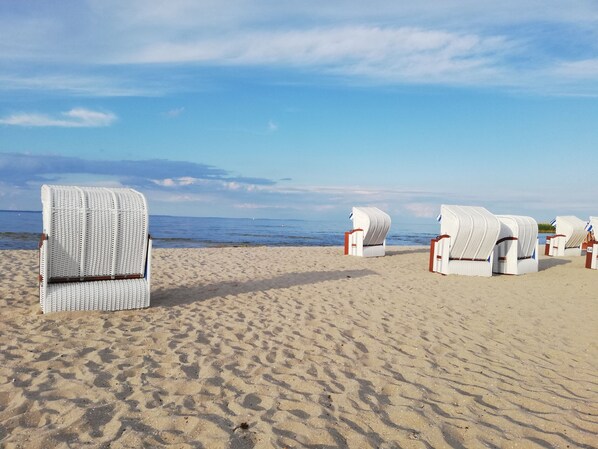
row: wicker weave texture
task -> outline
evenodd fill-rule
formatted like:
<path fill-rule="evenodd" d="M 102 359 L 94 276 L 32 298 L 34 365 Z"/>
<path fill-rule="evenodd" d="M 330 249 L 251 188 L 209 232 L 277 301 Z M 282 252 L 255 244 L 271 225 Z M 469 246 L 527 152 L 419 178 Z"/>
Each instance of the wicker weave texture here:
<path fill-rule="evenodd" d="M 39 274 L 40 272 L 39 285 L 40 303 L 43 312 L 44 307 L 47 287 L 47 240 L 40 245 L 39 260 Z"/>
<path fill-rule="evenodd" d="M 113 311 L 149 307 L 150 301 L 149 285 L 146 279 L 136 279 L 132 280 L 118 280 L 87 282 L 80 282 L 48 284 L 42 307 L 44 313 L 65 311 L 94 310 Z"/>
<path fill-rule="evenodd" d="M 49 237 L 50 278 L 66 278 L 143 274 L 147 249 L 148 219 L 146 203 L 143 195 L 133 189 L 113 189 L 86 187 L 57 186 L 42 186 L 42 201 L 44 212 L 44 231 Z"/>

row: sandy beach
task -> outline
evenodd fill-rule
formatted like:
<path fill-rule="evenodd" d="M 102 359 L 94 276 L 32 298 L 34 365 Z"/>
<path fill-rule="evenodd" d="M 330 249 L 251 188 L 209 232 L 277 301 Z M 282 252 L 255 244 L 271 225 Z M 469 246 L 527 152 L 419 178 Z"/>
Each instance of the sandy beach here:
<path fill-rule="evenodd" d="M 153 252 L 152 305 L 149 309 L 118 312 L 84 312 L 41 315 L 37 287 L 37 251 L 0 251 L 0 448 L 96 447 L 259 448 L 598 448 L 598 272 L 583 268 L 583 258 L 541 258 L 539 274 L 485 278 L 446 276 L 429 273 L 427 247 L 392 247 L 385 258 L 365 259 L 342 256 L 341 247 L 160 249 Z"/>

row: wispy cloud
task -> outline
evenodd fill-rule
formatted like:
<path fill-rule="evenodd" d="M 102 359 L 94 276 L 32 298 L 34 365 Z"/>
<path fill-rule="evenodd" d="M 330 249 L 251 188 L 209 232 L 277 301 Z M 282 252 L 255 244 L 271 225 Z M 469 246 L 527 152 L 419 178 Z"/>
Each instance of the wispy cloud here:
<path fill-rule="evenodd" d="M 437 0 L 415 3 L 374 0 L 366 5 L 357 0 L 343 2 L 343 9 L 331 2 L 280 2 L 264 4 L 239 0 L 229 2 L 173 0 L 167 6 L 140 0 L 86 0 L 66 15 L 63 6 L 16 9 L 0 5 L 0 26 L 11 38 L 10 42 L 0 44 L 0 58 L 5 70 L 13 68 L 11 75 L 0 73 L 0 89 L 58 89 L 76 95 L 150 95 L 174 89 L 186 89 L 192 81 L 171 77 L 174 81 L 155 90 L 150 79 L 157 66 L 164 70 L 178 70 L 182 67 L 209 66 L 250 66 L 323 74 L 350 81 L 372 81 L 389 84 L 419 84 L 513 86 L 536 91 L 539 77 L 548 92 L 577 83 L 588 84 L 587 90 L 598 90 L 597 83 L 591 78 L 597 49 L 598 5 L 586 0 L 571 0 L 564 9 L 558 0 L 506 0 L 481 3 L 468 0 Z M 33 61 L 40 72 L 37 76 L 17 68 L 28 67 Z M 64 75 L 73 72 L 73 68 L 89 74 L 85 76 Z M 120 77 L 124 70 L 132 78 L 125 82 Z M 62 67 L 63 75 L 56 73 Z"/>
<path fill-rule="evenodd" d="M 573 78 L 581 78 L 594 79 L 598 78 L 598 58 L 593 58 L 591 59 L 586 59 L 574 61 L 568 61 L 560 63 L 555 67 L 555 71 L 560 74 Z"/>
<path fill-rule="evenodd" d="M 540 191 L 523 193 L 519 190 L 494 192 L 446 191 L 446 188 L 432 188 L 425 190 L 379 187 L 359 187 L 348 185 L 298 185 L 287 182 L 281 183 L 270 179 L 240 176 L 225 169 L 194 162 L 162 160 L 93 160 L 57 155 L 41 155 L 10 153 L 0 153 L 0 208 L 38 208 L 39 188 L 42 183 L 61 183 L 94 185 L 135 187 L 144 192 L 155 207 L 151 212 L 195 215 L 234 214 L 234 211 L 252 210 L 264 217 L 302 217 L 343 216 L 354 205 L 371 205 L 379 207 L 395 216 L 425 219 L 436 217 L 441 203 L 482 205 L 495 213 L 531 214 L 539 219 L 548 219 L 559 210 L 584 216 L 593 212 L 587 209 L 591 203 L 591 191 L 584 191 L 582 198 L 577 192 L 574 202 L 568 192 L 558 190 L 546 192 L 544 185 Z"/>
<path fill-rule="evenodd" d="M 354 203 L 371 204 L 400 203 L 430 194 L 424 192 L 390 189 L 364 188 L 350 188 L 346 186 L 302 186 L 282 185 L 274 180 L 236 175 L 224 169 L 194 162 L 162 160 L 93 160 L 57 155 L 43 155 L 12 153 L 0 153 L 0 177 L 2 181 L 0 191 L 6 193 L 25 192 L 31 197 L 38 196 L 41 183 L 71 183 L 74 178 L 79 184 L 82 178 L 87 185 L 124 185 L 141 189 L 152 199 L 165 205 L 187 203 L 186 210 L 191 214 L 195 203 L 210 204 L 215 208 L 244 209 L 260 209 L 266 214 L 270 211 L 286 211 L 294 217 L 326 210 L 336 211 L 348 208 Z"/>
<path fill-rule="evenodd" d="M 437 205 L 422 203 L 405 203 L 405 209 L 411 212 L 412 215 L 416 217 L 427 218 L 431 218 L 437 216 L 439 207 Z"/>
<path fill-rule="evenodd" d="M 278 130 L 278 123 L 277 125 L 274 121 L 270 120 L 267 125 L 267 128 L 269 132 L 274 132 Z"/>
<path fill-rule="evenodd" d="M 0 73 L 0 91 L 15 91 L 19 92 L 40 91 L 55 94 L 86 97 L 135 97 L 139 96 L 150 97 L 164 94 L 168 90 L 162 85 L 157 85 L 144 80 L 143 86 L 138 80 L 131 79 L 123 80 L 120 76 L 112 74 L 108 75 L 73 74 L 73 69 L 68 67 L 69 74 L 58 74 L 52 73 L 32 74 L 30 70 L 18 67 L 13 69 L 11 73 Z"/>
<path fill-rule="evenodd" d="M 567 8 L 562 8 L 562 0 L 527 0 L 524 4 L 519 0 L 490 0 L 483 3 L 470 0 L 429 0 L 425 2 L 390 2 L 386 0 L 371 0 L 366 3 L 359 0 L 345 0 L 340 8 L 336 2 L 325 2 L 314 0 L 306 0 L 301 2 L 285 1 L 270 3 L 230 0 L 226 4 L 213 0 L 197 2 L 186 0 L 170 0 L 167 6 L 158 2 L 148 2 L 144 0 L 91 0 L 89 11 L 95 14 L 101 13 L 106 21 L 110 21 L 115 29 L 122 29 L 126 26 L 136 31 L 161 29 L 161 36 L 174 36 L 183 29 L 187 34 L 206 29 L 210 31 L 239 29 L 265 24 L 280 26 L 290 22 L 301 23 L 353 23 L 357 21 L 372 23 L 420 23 L 437 24 L 441 23 L 455 27 L 462 27 L 466 23 L 470 28 L 511 26 L 515 24 L 536 23 L 558 23 L 587 24 L 597 21 L 596 4 L 586 0 L 569 0 Z"/>
<path fill-rule="evenodd" d="M 18 113 L 7 116 L 0 119 L 0 124 L 30 127 L 65 127 L 70 128 L 93 127 L 102 127 L 109 126 L 117 120 L 117 116 L 110 112 L 105 112 L 95 111 L 83 108 L 74 108 L 55 117 L 43 114 L 33 113 Z"/>
<path fill-rule="evenodd" d="M 169 118 L 175 118 L 181 115 L 185 110 L 185 108 L 183 107 L 177 107 L 179 108 L 175 108 L 168 110 L 165 114 L 165 116 Z"/>
<path fill-rule="evenodd" d="M 431 82 L 478 78 L 484 79 L 497 74 L 503 52 L 516 45 L 503 36 L 483 36 L 430 29 L 407 27 L 344 26 L 338 27 L 243 33 L 220 38 L 210 37 L 195 41 L 157 43 L 124 57 L 121 63 L 180 63 L 199 62 L 223 65 L 258 65 L 316 68 L 327 73 L 368 77 L 396 81 Z"/>
<path fill-rule="evenodd" d="M 12 153 L 0 153 L 0 178 L 15 184 L 24 185 L 29 183 L 50 182 L 68 175 L 79 174 L 107 176 L 112 176 L 124 183 L 134 184 L 138 186 L 185 187 L 208 181 L 233 182 L 255 185 L 269 185 L 275 182 L 264 178 L 248 178 L 234 175 L 223 169 L 200 163 L 160 159 L 142 160 L 91 160 L 75 157 L 56 155 L 47 155 Z"/>

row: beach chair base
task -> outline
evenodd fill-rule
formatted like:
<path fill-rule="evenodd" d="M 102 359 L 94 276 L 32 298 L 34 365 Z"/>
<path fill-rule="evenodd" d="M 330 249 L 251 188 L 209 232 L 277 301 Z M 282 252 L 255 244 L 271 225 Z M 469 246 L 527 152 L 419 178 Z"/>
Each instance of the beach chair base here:
<path fill-rule="evenodd" d="M 431 240 L 430 255 L 430 260 L 429 271 L 447 275 L 452 274 L 472 276 L 492 277 L 492 265 L 493 255 L 487 260 L 475 260 L 449 259 L 450 243 L 450 235 L 443 235 Z"/>
<path fill-rule="evenodd" d="M 588 243 L 586 253 L 586 262 L 585 267 L 591 269 L 598 270 L 598 242 L 593 241 Z"/>
<path fill-rule="evenodd" d="M 47 289 L 41 300 L 41 308 L 44 313 L 68 311 L 110 311 L 145 308 L 150 306 L 150 287 L 147 279 L 136 279 L 63 283 L 48 284 Z"/>
<path fill-rule="evenodd" d="M 567 237 L 564 235 L 556 235 L 554 236 L 549 236 L 546 238 L 545 251 L 545 255 L 548 256 L 566 257 L 567 256 L 582 256 L 582 248 L 581 243 L 579 246 L 571 247 L 566 247 Z"/>
<path fill-rule="evenodd" d="M 494 255 L 493 272 L 499 274 L 519 275 L 538 272 L 538 254 L 539 250 L 538 243 L 536 243 L 536 248 L 531 258 L 527 258 L 523 259 L 518 257 L 518 243 L 517 239 L 509 239 L 499 243 L 496 247 Z"/>
<path fill-rule="evenodd" d="M 362 229 L 355 229 L 345 233 L 345 239 L 344 254 L 347 255 L 362 257 L 380 257 L 385 256 L 386 241 L 381 245 L 363 246 L 364 237 L 364 233 Z"/>

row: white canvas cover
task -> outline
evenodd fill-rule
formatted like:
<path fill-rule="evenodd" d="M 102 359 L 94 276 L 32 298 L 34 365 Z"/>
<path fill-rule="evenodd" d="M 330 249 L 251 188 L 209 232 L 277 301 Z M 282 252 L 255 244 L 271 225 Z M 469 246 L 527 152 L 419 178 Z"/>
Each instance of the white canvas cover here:
<path fill-rule="evenodd" d="M 364 233 L 363 246 L 370 246 L 383 245 L 391 224 L 391 220 L 390 216 L 381 210 L 375 207 L 353 207 L 351 217 L 353 221 L 353 229 L 363 229 Z"/>
<path fill-rule="evenodd" d="M 518 258 L 528 258 L 533 256 L 537 248 L 538 230 L 538 226 L 536 220 L 531 217 L 526 216 L 504 215 L 498 215 L 497 217 L 501 223 L 501 230 L 499 236 L 498 241 L 511 237 L 517 238 L 517 252 Z"/>
<path fill-rule="evenodd" d="M 449 256 L 450 260 L 462 260 L 475 261 L 488 260 L 493 252 L 500 230 L 500 223 L 498 218 L 482 207 L 450 205 L 441 205 L 441 235 L 449 235 L 451 239 L 451 244 Z"/>
<path fill-rule="evenodd" d="M 565 248 L 579 248 L 586 238 L 587 232 L 585 228 L 587 223 L 575 216 L 557 216 L 555 220 L 556 235 L 565 235 L 566 239 Z"/>
<path fill-rule="evenodd" d="M 502 274 L 517 275 L 536 272 L 538 271 L 538 226 L 536 220 L 526 216 L 506 215 L 497 216 L 501 224 L 501 228 L 493 257 L 493 272 Z"/>
<path fill-rule="evenodd" d="M 448 205 L 441 205 L 441 215 L 437 218 L 441 223 L 441 235 L 431 241 L 429 267 L 430 271 L 447 275 L 452 274 L 487 277 L 492 276 L 494 257 L 494 250 L 500 230 L 500 223 L 498 219 L 483 207 Z"/>
<path fill-rule="evenodd" d="M 40 246 L 40 301 L 44 312 L 67 310 L 115 310 L 149 306 L 149 281 L 151 241 L 148 237 L 148 212 L 145 197 L 134 189 L 43 185 L 41 190 L 43 223 L 43 234 Z"/>

